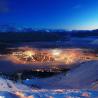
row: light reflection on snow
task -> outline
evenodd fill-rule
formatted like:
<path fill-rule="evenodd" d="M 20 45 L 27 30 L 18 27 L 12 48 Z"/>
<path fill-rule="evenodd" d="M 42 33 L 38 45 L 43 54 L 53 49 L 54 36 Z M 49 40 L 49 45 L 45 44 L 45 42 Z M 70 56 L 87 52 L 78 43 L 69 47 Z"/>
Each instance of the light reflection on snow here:
<path fill-rule="evenodd" d="M 15 98 L 98 98 L 98 91 L 91 90 L 87 89 L 32 89 L 32 91 L 26 90 L 28 91 L 22 90 L 14 91 L 10 91 L 6 92 L 8 91 L 4 91 L 2 92 L 4 93 L 0 92 L 0 98 L 14 98 L 15 95 Z"/>
<path fill-rule="evenodd" d="M 40 89 L 42 90 L 32 90 L 32 91 L 31 95 L 27 96 L 24 96 L 27 94 L 24 92 L 17 92 L 16 95 L 17 95 L 21 98 L 98 98 L 98 92 L 96 91 L 85 90 L 81 90 L 77 89 L 78 90 L 72 89 L 67 90 L 63 89 L 49 90 L 42 89 L 44 90 Z"/>

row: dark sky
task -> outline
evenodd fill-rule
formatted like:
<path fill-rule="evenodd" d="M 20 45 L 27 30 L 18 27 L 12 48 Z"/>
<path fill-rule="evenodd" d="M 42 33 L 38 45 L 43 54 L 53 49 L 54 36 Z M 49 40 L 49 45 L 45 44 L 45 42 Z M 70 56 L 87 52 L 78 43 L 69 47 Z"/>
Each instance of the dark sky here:
<path fill-rule="evenodd" d="M 24 27 L 41 28 L 60 29 L 70 29 L 68 30 L 75 29 L 94 29 L 98 28 L 98 0 L 0 0 L 0 25 L 2 25 L 9 24 L 14 25 L 18 27 Z"/>

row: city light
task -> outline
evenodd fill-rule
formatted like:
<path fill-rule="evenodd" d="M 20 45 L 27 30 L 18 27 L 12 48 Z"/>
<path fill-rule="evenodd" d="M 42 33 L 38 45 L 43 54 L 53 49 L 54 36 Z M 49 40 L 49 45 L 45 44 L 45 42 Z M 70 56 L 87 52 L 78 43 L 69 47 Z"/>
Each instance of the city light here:
<path fill-rule="evenodd" d="M 74 64 L 78 62 L 89 61 L 89 60 L 93 60 L 97 59 L 96 55 L 92 54 L 88 52 L 83 52 L 86 50 L 80 49 L 74 49 L 76 48 L 70 49 L 45 49 L 41 50 L 30 48 L 22 48 L 25 50 L 21 51 L 23 50 L 18 50 L 17 52 L 13 51 L 12 54 L 10 54 L 9 58 L 11 58 L 12 62 L 22 64 L 33 64 L 37 63 L 41 64 L 39 63 L 44 63 L 48 62 L 49 65 L 49 62 L 56 62 L 57 65 L 57 62 L 61 62 L 66 65 Z"/>
<path fill-rule="evenodd" d="M 18 96 L 20 97 L 18 98 L 34 98 L 32 94 L 32 96 L 25 96 L 24 93 L 20 92 L 18 92 L 14 93 Z"/>
<path fill-rule="evenodd" d="M 59 49 L 55 49 L 53 50 L 52 51 L 52 55 L 55 56 L 60 56 L 62 51 Z"/>
<path fill-rule="evenodd" d="M 34 51 L 28 51 L 30 50 L 26 51 L 25 50 L 24 55 L 26 55 L 27 57 L 31 57 L 35 54 Z"/>

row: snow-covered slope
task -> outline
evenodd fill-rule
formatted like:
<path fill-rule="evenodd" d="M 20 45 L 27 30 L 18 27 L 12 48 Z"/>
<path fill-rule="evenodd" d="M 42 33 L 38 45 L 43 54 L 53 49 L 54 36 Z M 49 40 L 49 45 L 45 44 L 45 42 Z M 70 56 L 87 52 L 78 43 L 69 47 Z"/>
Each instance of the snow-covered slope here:
<path fill-rule="evenodd" d="M 61 86 L 63 88 L 64 85 L 64 88 L 66 87 L 65 82 L 70 80 L 70 76 L 74 75 L 72 79 L 76 78 L 74 77 L 80 77 L 78 76 L 82 74 L 75 75 L 78 74 L 74 72 L 77 68 L 75 68 L 75 69 L 67 73 L 68 76 L 66 76 L 63 74 L 58 75 L 50 78 L 44 79 L 36 79 L 29 81 L 30 80 L 25 81 L 28 83 L 32 81 L 32 83 L 37 85 L 38 83 L 40 87 L 45 87 L 46 85 L 47 89 L 32 89 L 32 90 L 28 87 L 23 84 L 18 83 L 14 83 L 13 81 L 5 79 L 6 78 L 0 78 L 0 98 L 98 98 L 98 91 L 91 90 L 75 89 L 76 88 L 72 89 L 59 89 L 56 88 Z M 94 70 L 90 70 L 92 71 L 92 76 L 95 75 L 93 71 Z M 91 77 L 90 77 L 86 79 L 88 80 L 90 78 L 95 79 Z M 98 63 L 95 61 L 94 65 L 95 65 Z M 84 76 L 88 77 L 90 75 Z M 82 66 L 78 67 L 79 70 L 80 67 Z M 84 65 L 85 64 L 81 65 L 84 66 Z M 97 85 L 97 84 L 98 83 L 94 84 Z M 95 77 L 97 78 L 96 75 Z M 51 89 L 48 88 L 50 87 Z M 89 69 L 88 71 L 90 71 Z M 43 81 L 43 85 L 42 83 Z M 95 66 L 94 67 L 95 69 Z M 64 84 L 61 84 L 62 83 Z"/>
<path fill-rule="evenodd" d="M 17 95 L 10 93 L 6 91 L 0 91 L 0 98 L 19 98 Z"/>
<path fill-rule="evenodd" d="M 80 88 L 78 89 L 83 88 L 92 88 L 92 84 L 98 79 L 98 61 L 88 61 L 90 62 L 86 62 L 81 64 L 77 67 L 73 69 L 68 72 L 67 72 L 66 76 L 63 72 L 62 74 L 51 77 L 52 78 L 39 79 L 35 78 L 37 79 L 26 80 L 25 83 L 29 85 L 30 83 L 30 85 L 42 88 L 51 88 L 49 89 L 54 88 L 54 89 L 57 88 Z"/>
<path fill-rule="evenodd" d="M 0 78 L 0 91 L 9 91 L 13 90 L 17 91 L 17 90 L 13 83 L 12 82 L 12 81 L 6 79 Z"/>
<path fill-rule="evenodd" d="M 24 85 L 20 83 L 15 83 L 12 81 L 7 79 L 1 78 L 0 79 L 0 91 L 5 91 L 14 92 L 26 90 L 30 91 L 30 88 L 25 85 Z"/>

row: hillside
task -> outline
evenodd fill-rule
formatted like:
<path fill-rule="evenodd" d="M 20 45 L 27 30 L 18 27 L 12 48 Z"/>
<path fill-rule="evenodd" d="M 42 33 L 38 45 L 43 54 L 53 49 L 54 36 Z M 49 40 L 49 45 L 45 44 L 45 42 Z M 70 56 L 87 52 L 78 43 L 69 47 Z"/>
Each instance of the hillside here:
<path fill-rule="evenodd" d="M 44 78 L 46 79 L 39 78 L 41 79 L 37 78 L 39 79 L 34 79 L 25 81 L 26 84 L 31 85 L 36 85 L 41 88 L 51 88 L 49 89 L 53 88 L 55 89 L 59 88 L 57 89 L 64 88 L 79 88 L 77 89 L 84 88 L 92 88 L 92 84 L 98 80 L 98 61 L 92 61 L 88 62 L 81 64 L 77 67 L 67 72 L 66 75 L 64 73 L 59 75 L 56 75 L 50 78 Z"/>

